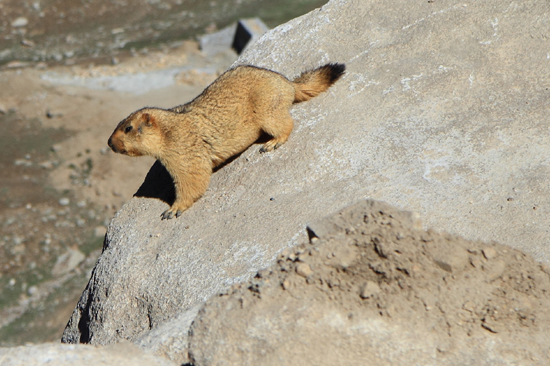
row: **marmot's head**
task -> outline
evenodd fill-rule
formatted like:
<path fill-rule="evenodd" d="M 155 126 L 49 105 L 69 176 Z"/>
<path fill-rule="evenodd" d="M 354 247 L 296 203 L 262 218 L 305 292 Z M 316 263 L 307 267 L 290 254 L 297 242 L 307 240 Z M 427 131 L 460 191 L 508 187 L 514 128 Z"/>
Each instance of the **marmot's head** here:
<path fill-rule="evenodd" d="M 162 138 L 157 119 L 157 115 L 161 110 L 150 108 L 145 108 L 135 112 L 119 123 L 109 139 L 108 144 L 115 153 L 119 153 L 131 156 L 137 156 L 148 155 L 156 157 L 158 151 L 162 144 Z"/>

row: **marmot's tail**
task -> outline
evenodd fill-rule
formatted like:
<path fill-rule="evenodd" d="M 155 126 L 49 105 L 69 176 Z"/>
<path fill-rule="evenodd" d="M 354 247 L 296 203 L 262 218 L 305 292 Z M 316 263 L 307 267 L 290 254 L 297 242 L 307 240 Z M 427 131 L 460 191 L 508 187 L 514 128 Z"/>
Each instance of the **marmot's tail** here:
<path fill-rule="evenodd" d="M 306 101 L 318 95 L 326 90 L 338 80 L 345 72 L 345 65 L 337 63 L 330 63 L 313 70 L 307 71 L 303 73 L 297 78 L 293 80 L 295 91 L 295 96 L 294 103 Z"/>

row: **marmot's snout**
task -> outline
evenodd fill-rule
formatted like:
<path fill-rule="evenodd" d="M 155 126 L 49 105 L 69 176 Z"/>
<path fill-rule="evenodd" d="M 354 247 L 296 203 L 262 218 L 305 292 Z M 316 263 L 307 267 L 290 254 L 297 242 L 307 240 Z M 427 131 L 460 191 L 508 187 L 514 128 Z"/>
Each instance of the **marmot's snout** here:
<path fill-rule="evenodd" d="M 108 140 L 108 146 L 115 152 L 116 152 L 114 147 L 112 143 L 112 135 Z"/>
<path fill-rule="evenodd" d="M 123 145 L 120 140 L 121 139 L 116 138 L 115 134 L 117 132 L 115 131 L 110 137 L 108 141 L 108 145 L 112 150 L 113 152 L 118 153 L 124 153 L 124 150 Z M 115 138 L 113 138 L 114 136 L 115 136 Z"/>

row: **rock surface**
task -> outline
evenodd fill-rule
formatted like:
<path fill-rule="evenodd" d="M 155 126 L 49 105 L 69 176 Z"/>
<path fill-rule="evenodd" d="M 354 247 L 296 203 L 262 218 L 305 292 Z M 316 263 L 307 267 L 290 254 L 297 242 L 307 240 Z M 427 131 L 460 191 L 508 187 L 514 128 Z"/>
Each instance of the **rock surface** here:
<path fill-rule="evenodd" d="M 99 365 L 112 366 L 123 366 L 127 365 L 140 366 L 175 366 L 176 364 L 164 359 L 142 352 L 135 346 L 128 342 L 122 342 L 118 344 L 99 348 L 86 345 L 68 345 L 48 343 L 37 345 L 33 345 L 8 348 L 0 348 L 0 364 L 3 366 L 18 366 L 22 365 L 31 366 L 37 366 L 47 364 L 59 366 L 70 366 L 74 365 L 91 366 Z"/>
<path fill-rule="evenodd" d="M 62 337 L 64 342 L 112 343 L 122 339 L 134 340 L 234 284 L 251 278 L 258 269 L 268 267 L 281 250 L 306 240 L 305 221 L 314 221 L 363 197 L 379 199 L 420 213 L 424 224 L 472 239 L 495 240 L 523 250 L 548 263 L 549 186 L 543 183 L 549 172 L 548 139 L 549 76 L 547 39 L 549 15 L 546 2 L 456 1 L 445 0 L 433 2 L 335 0 L 317 10 L 270 31 L 244 53 L 238 62 L 274 69 L 292 78 L 306 69 L 330 62 L 346 62 L 348 73 L 326 93 L 291 110 L 297 124 L 287 144 L 270 154 L 259 154 L 255 145 L 215 174 L 206 195 L 177 220 L 161 221 L 160 216 L 170 202 L 172 183 L 160 164 L 154 164 L 137 196 L 120 210 L 109 226 L 102 255 Z M 461 268 L 470 255 L 455 256 L 449 250 L 440 252 L 439 267 L 450 274 Z M 371 283 L 362 292 L 367 301 L 377 292 Z M 425 335 L 426 347 L 440 347 L 438 339 Z M 495 280 L 501 269 L 501 263 L 494 270 Z"/>
<path fill-rule="evenodd" d="M 413 215 L 377 201 L 363 201 L 323 220 L 322 226 L 330 226 L 320 239 L 282 252 L 275 265 L 261 271 L 251 281 L 232 288 L 227 294 L 212 297 L 200 312 L 191 329 L 190 352 L 195 365 L 535 365 L 549 364 L 550 338 L 547 333 L 550 317 L 546 310 L 550 307 L 550 271 L 523 253 L 500 244 L 468 241 L 456 236 L 415 229 Z M 442 258 L 442 253 L 451 253 L 453 264 Z M 309 274 L 301 271 L 303 266 L 309 267 Z M 491 252 L 490 260 L 484 255 Z"/>

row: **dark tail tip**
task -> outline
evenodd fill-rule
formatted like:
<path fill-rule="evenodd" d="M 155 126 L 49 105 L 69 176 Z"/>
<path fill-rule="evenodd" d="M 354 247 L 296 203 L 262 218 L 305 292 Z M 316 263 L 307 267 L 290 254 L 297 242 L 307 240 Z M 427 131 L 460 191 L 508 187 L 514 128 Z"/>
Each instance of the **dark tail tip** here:
<path fill-rule="evenodd" d="M 346 68 L 345 64 L 339 63 L 330 63 L 322 67 L 328 71 L 327 75 L 329 81 L 331 85 L 337 81 L 345 72 Z"/>

